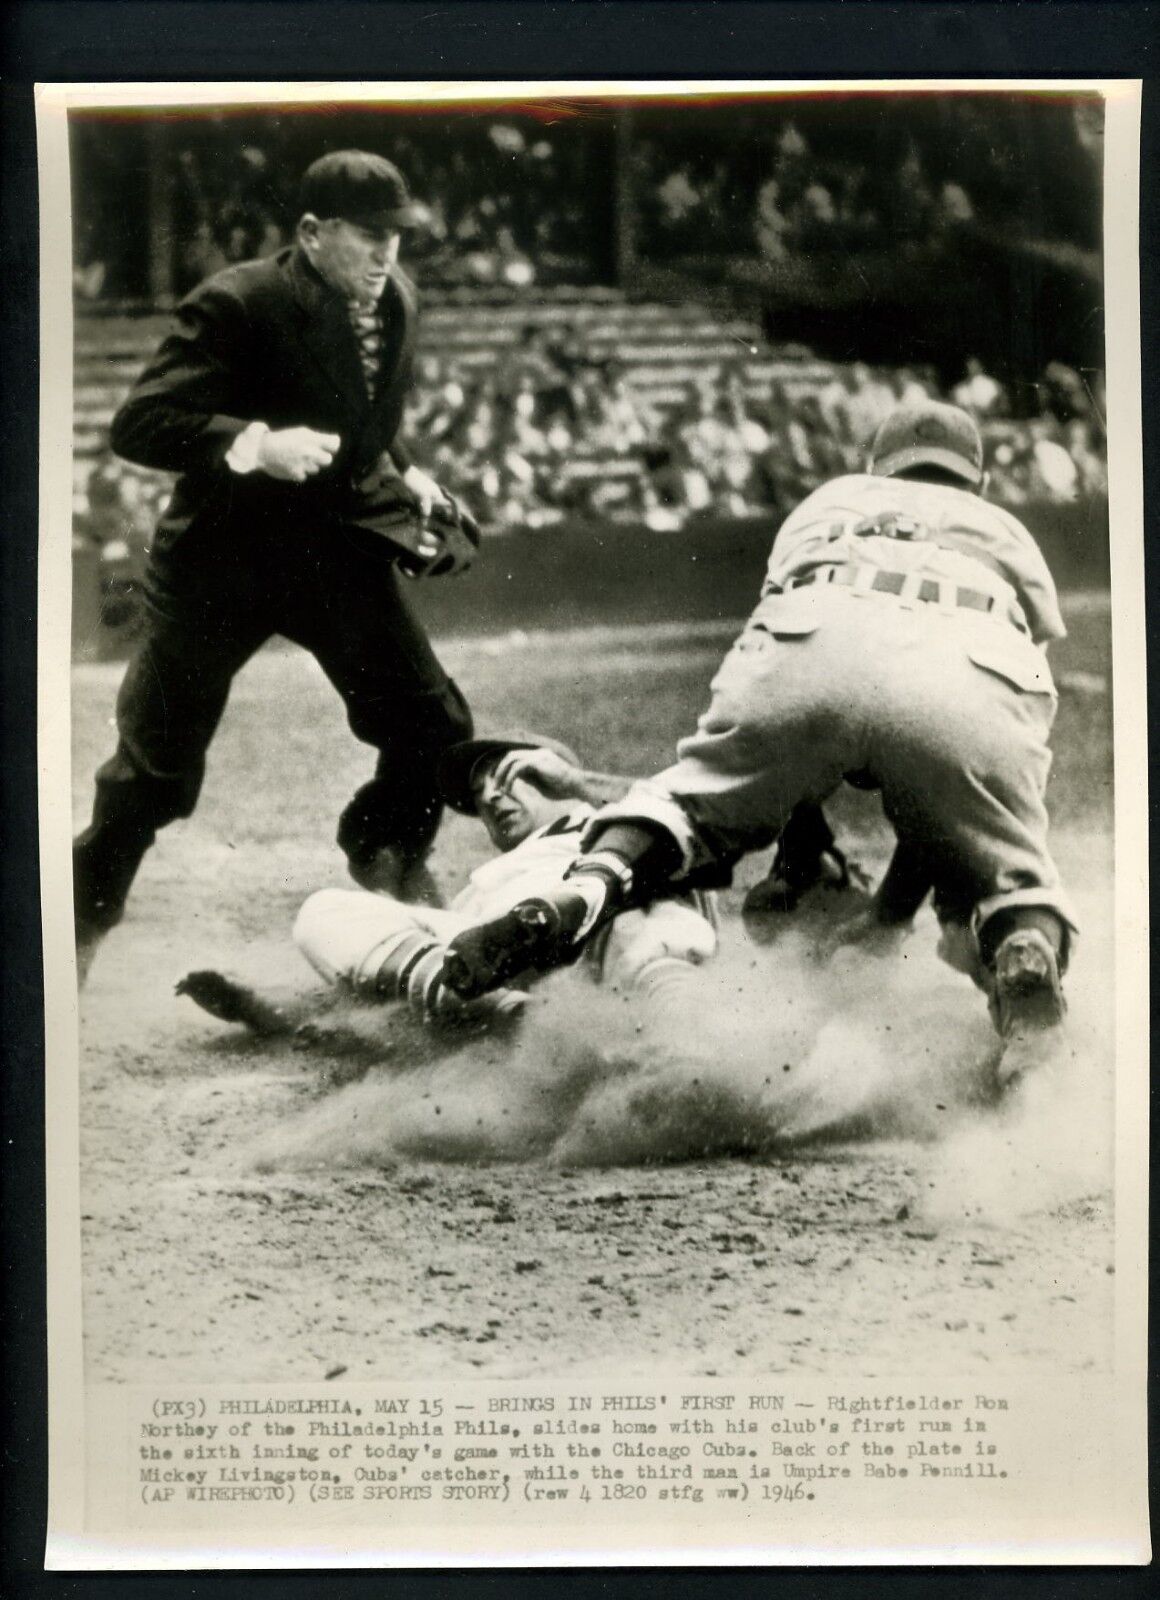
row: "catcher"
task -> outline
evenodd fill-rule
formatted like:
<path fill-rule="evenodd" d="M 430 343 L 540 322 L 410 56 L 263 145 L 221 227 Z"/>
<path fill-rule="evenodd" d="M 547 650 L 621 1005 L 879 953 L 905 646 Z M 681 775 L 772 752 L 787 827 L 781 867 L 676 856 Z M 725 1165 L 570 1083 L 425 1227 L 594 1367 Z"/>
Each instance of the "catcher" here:
<path fill-rule="evenodd" d="M 1061 983 L 1076 927 L 1047 844 L 1044 796 L 1056 696 L 1043 645 L 1065 634 L 1052 577 L 1031 535 L 1013 516 L 986 503 L 982 440 L 973 419 L 955 407 L 930 402 L 895 408 L 874 437 L 867 473 L 844 475 L 818 488 L 790 515 L 776 537 L 761 601 L 712 684 L 712 700 L 695 733 L 679 743 L 676 764 L 601 811 L 584 833 L 584 850 L 560 886 L 454 938 L 443 977 L 462 997 L 485 993 L 515 967 L 546 969 L 572 961 L 612 915 L 698 879 L 724 879 L 740 856 L 766 842 L 799 802 L 824 800 L 849 772 L 879 789 L 900 846 L 878 905 L 885 921 L 932 884 L 945 942 L 986 993 L 1003 1045 L 997 1081 L 1004 1088 L 1048 1054 L 1065 1011 Z"/>

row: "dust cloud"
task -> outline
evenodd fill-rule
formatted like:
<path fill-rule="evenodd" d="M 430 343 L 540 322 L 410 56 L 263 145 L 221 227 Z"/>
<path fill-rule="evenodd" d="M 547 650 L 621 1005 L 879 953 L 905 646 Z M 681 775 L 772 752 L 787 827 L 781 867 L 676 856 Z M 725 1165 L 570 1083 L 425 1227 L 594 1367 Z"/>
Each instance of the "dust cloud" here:
<path fill-rule="evenodd" d="M 997 1047 L 982 997 L 969 981 L 938 961 L 933 920 L 924 916 L 912 936 L 886 954 L 847 949 L 821 963 L 809 928 L 800 923 L 771 946 L 760 949 L 739 938 L 682 993 L 651 1012 L 570 972 L 545 982 L 517 1041 L 478 1039 L 447 1048 L 400 1049 L 358 1081 L 328 1094 L 263 1136 L 242 1158 L 252 1171 L 390 1165 L 401 1158 L 455 1162 L 534 1161 L 569 1167 L 604 1167 L 742 1154 L 781 1160 L 812 1147 L 870 1140 L 912 1141 L 919 1170 L 919 1207 L 935 1226 L 956 1216 L 985 1221 L 1077 1201 L 1110 1186 L 1110 950 L 1086 948 L 1064 1045 L 1021 1091 L 997 1102 L 992 1082 Z"/>

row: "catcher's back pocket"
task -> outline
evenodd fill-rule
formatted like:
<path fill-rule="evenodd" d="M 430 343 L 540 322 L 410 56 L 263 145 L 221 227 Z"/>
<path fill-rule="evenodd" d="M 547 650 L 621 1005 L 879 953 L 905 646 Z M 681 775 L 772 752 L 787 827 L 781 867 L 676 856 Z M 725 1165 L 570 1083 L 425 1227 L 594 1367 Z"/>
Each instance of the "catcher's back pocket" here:
<path fill-rule="evenodd" d="M 1054 698 L 1056 691 L 1046 656 L 1033 644 L 1012 632 L 1012 637 L 978 641 L 972 640 L 967 649 L 968 656 L 975 666 L 1000 678 L 1022 692 L 1044 694 Z"/>
<path fill-rule="evenodd" d="M 807 620 L 798 615 L 783 629 L 780 619 L 776 624 L 776 631 L 768 618 L 762 614 L 751 618 L 722 661 L 710 685 L 713 695 L 740 695 L 745 699 L 755 686 L 775 680 L 785 671 L 787 654 L 793 653 L 795 644 L 813 634 L 819 625 L 816 619 Z"/>
<path fill-rule="evenodd" d="M 792 592 L 767 597 L 753 614 L 745 633 L 759 632 L 778 639 L 789 639 L 809 636 L 821 626 L 821 620 L 814 596 L 807 593 Z"/>

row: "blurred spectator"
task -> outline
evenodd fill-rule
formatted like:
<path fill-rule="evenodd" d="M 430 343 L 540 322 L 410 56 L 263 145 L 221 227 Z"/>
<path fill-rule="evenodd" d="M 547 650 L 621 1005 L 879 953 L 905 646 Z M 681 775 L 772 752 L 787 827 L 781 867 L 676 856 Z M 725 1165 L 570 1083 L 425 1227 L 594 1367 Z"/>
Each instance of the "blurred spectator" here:
<path fill-rule="evenodd" d="M 760 254 L 770 262 L 781 262 L 788 256 L 787 234 L 791 225 L 781 208 L 781 184 L 776 177 L 770 177 L 758 188 L 754 224 L 754 237 Z"/>
<path fill-rule="evenodd" d="M 1046 368 L 1043 376 L 1044 406 L 1063 424 L 1078 418 L 1087 418 L 1092 410 L 1091 398 L 1080 375 L 1062 362 L 1052 361 Z"/>
<path fill-rule="evenodd" d="M 657 436 L 659 420 L 654 410 L 639 395 L 635 394 L 622 372 L 614 367 L 607 375 L 607 391 L 603 406 L 608 428 L 619 452 L 637 451 Z"/>
<path fill-rule="evenodd" d="M 122 462 L 107 446 L 97 457 L 73 511 L 73 548 L 87 548 L 96 554 L 101 619 L 107 627 L 120 628 L 136 620 L 138 581 L 156 522 L 170 489 L 169 479 Z"/>
<path fill-rule="evenodd" d="M 935 395 L 934 386 L 924 381 L 910 368 L 905 366 L 900 368 L 888 379 L 896 404 L 918 404 Z"/>
<path fill-rule="evenodd" d="M 1047 419 L 1031 423 L 1030 472 L 1029 490 L 1032 497 L 1064 502 L 1075 499 L 1079 484 L 1079 474 L 1075 463 L 1063 444 L 1051 436 L 1052 422 Z"/>
<path fill-rule="evenodd" d="M 980 419 L 1008 414 L 1007 397 L 1001 385 L 985 371 L 981 361 L 971 356 L 966 362 L 966 376 L 952 391 L 951 397 L 954 403 Z"/>
<path fill-rule="evenodd" d="M 926 176 L 920 153 L 912 139 L 898 169 L 891 199 L 891 212 L 893 227 L 899 237 L 913 237 L 922 233 L 929 225 L 934 205 L 934 198 Z"/>
<path fill-rule="evenodd" d="M 701 206 L 701 196 L 692 181 L 689 165 L 685 164 L 669 174 L 657 187 L 656 193 L 661 205 L 662 222 L 671 229 L 681 229 Z"/>
<path fill-rule="evenodd" d="M 955 182 L 949 182 L 944 184 L 939 197 L 939 220 L 950 225 L 970 223 L 974 216 L 974 208 L 969 196 L 961 185 Z"/>
<path fill-rule="evenodd" d="M 824 416 L 839 436 L 849 439 L 858 448 L 864 450 L 869 444 L 879 424 L 897 401 L 891 386 L 875 374 L 865 363 L 856 362 L 849 367 L 838 371 L 819 397 Z"/>
<path fill-rule="evenodd" d="M 183 242 L 180 248 L 179 267 L 183 281 L 189 285 L 232 263 L 274 254 L 288 239 L 283 196 L 271 185 L 268 157 L 262 148 L 229 140 L 224 149 L 208 150 L 193 142 L 178 149 L 175 203 Z"/>
<path fill-rule="evenodd" d="M 669 430 L 665 444 L 660 449 L 646 453 L 645 462 L 656 507 L 663 509 L 670 527 L 681 527 L 689 517 L 709 510 L 713 500 L 712 492 L 705 474 L 693 458 L 681 429 Z M 664 525 L 654 512 L 653 525 L 658 527 Z"/>
<path fill-rule="evenodd" d="M 81 300 L 98 300 L 103 291 L 107 274 L 107 268 L 104 260 L 92 259 L 85 265 L 73 265 L 73 285 L 74 295 Z"/>
<path fill-rule="evenodd" d="M 1078 491 L 1086 495 L 1107 494 L 1107 466 L 1102 435 L 1090 420 L 1077 418 L 1064 425 L 1061 442 L 1076 467 Z"/>
<path fill-rule="evenodd" d="M 77 513 L 77 521 L 86 538 L 103 548 L 116 545 L 135 558 L 143 555 L 152 535 L 158 513 L 169 492 L 169 481 L 160 474 L 146 471 L 121 460 L 106 446 L 98 456 L 89 474 Z"/>

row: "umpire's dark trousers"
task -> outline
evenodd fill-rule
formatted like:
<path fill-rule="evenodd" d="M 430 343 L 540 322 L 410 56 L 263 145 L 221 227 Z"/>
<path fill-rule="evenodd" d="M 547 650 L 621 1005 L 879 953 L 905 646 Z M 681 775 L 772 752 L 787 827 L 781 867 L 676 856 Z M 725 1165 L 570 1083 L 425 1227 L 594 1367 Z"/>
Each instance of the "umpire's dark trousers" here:
<path fill-rule="evenodd" d="M 459 689 L 443 670 L 402 592 L 397 571 L 373 538 L 332 524 L 306 529 L 281 528 L 277 539 L 230 546 L 219 539 L 154 549 L 145 580 L 145 632 L 118 693 L 116 753 L 98 770 L 92 823 L 74 843 L 74 891 L 78 925 L 107 929 L 119 921 L 135 874 L 159 827 L 193 813 L 203 781 L 207 749 L 220 722 L 234 675 L 270 637 L 281 634 L 311 652 L 343 699 L 353 735 L 379 752 L 373 778 L 354 795 L 338 822 L 338 841 L 354 866 L 368 865 L 382 847 L 393 847 L 406 864 L 421 862 L 434 838 L 442 811 L 435 771 L 442 750 L 472 734 L 471 714 Z M 296 715 L 290 698 L 273 702 L 267 715 L 280 719 Z"/>

